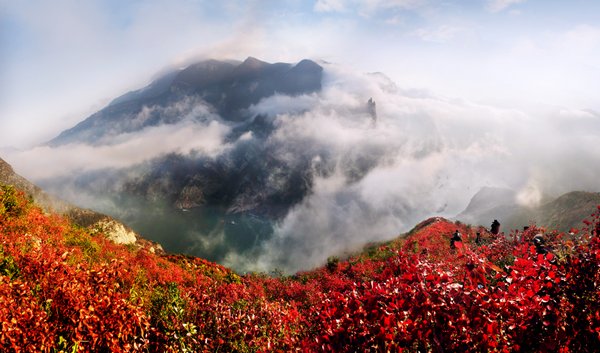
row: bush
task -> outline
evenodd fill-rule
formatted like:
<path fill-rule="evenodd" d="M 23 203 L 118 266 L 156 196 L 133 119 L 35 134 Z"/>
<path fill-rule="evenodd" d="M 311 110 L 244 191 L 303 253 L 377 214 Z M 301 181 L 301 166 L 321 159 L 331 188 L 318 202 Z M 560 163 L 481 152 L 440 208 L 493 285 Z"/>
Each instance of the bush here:
<path fill-rule="evenodd" d="M 423 222 L 405 238 L 372 248 L 345 261 L 332 256 L 322 268 L 292 276 L 238 275 L 223 267 L 204 260 L 178 255 L 157 255 L 142 247 L 130 248 L 113 244 L 82 229 L 75 229 L 63 218 L 43 214 L 39 208 L 29 206 L 23 194 L 9 187 L 1 187 L 0 192 L 0 352 L 291 352 L 480 351 L 538 351 L 589 352 L 600 346 L 600 259 L 599 214 L 586 221 L 586 227 L 566 241 L 559 233 L 546 232 L 550 250 L 540 254 L 530 242 L 529 232 L 520 240 L 516 237 L 495 237 L 487 244 L 478 247 L 467 241 L 453 252 L 449 251 L 448 237 L 459 227 L 461 232 L 472 239 L 474 229 L 438 218 Z"/>
<path fill-rule="evenodd" d="M 22 214 L 26 206 L 29 202 L 24 198 L 22 193 L 18 192 L 12 185 L 0 185 L 0 215 L 19 216 Z"/>

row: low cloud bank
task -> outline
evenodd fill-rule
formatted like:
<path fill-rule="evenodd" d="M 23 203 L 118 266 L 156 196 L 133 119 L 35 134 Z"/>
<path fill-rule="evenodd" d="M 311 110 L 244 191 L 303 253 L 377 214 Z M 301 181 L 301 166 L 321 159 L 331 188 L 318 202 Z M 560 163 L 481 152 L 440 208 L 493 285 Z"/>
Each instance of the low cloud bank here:
<path fill-rule="evenodd" d="M 383 76 L 356 74 L 330 66 L 323 94 L 315 98 L 312 106 L 300 113 L 286 114 L 286 99 L 272 96 L 255 107 L 257 113 L 271 114 L 277 117 L 278 128 L 271 142 L 281 144 L 281 153 L 291 156 L 303 153 L 314 153 L 317 166 L 326 159 L 334 172 L 317 177 L 313 191 L 277 225 L 274 237 L 263 245 L 258 257 L 248 259 L 231 254 L 226 261 L 234 267 L 266 270 L 274 268 L 290 271 L 322 264 L 328 256 L 357 250 L 367 242 L 389 239 L 427 217 L 434 215 L 454 216 L 464 209 L 473 195 L 484 185 L 517 189 L 520 203 L 531 205 L 541 201 L 543 195 L 556 195 L 573 190 L 599 191 L 600 186 L 595 176 L 600 170 L 600 152 L 594 146 L 600 142 L 600 116 L 594 112 L 575 110 L 563 110 L 541 116 L 534 116 L 515 110 L 500 109 L 421 93 L 415 94 L 401 90 Z M 365 108 L 370 96 L 377 103 L 377 120 L 374 126 Z"/>
<path fill-rule="evenodd" d="M 92 144 L 82 143 L 72 143 L 55 147 L 41 146 L 28 150 L 9 153 L 8 157 L 15 168 L 32 180 L 40 180 L 103 169 L 117 169 L 130 167 L 167 154 L 174 153 L 185 155 L 194 154 L 216 157 L 225 151 L 229 146 L 224 139 L 232 129 L 198 99 L 185 98 L 167 107 L 150 106 L 144 108 L 135 116 L 125 121 L 116 122 L 111 126 L 115 131 L 105 131 L 103 136 Z M 160 124 L 147 125 L 150 119 L 158 120 Z"/>

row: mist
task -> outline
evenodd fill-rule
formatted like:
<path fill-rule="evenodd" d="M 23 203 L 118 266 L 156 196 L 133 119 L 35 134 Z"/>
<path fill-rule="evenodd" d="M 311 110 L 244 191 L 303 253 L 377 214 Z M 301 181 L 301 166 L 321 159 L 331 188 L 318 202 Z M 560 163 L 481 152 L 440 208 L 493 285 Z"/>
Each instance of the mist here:
<path fill-rule="evenodd" d="M 132 131 L 123 133 L 104 131 L 102 136 L 88 136 L 94 143 L 72 143 L 54 148 L 47 144 L 11 154 L 9 152 L 9 158 L 15 167 L 30 178 L 38 181 L 72 174 L 104 169 L 123 169 L 171 153 L 187 155 L 198 154 L 215 157 L 229 147 L 224 138 L 230 131 L 230 127 L 224 124 L 202 101 L 187 97 L 165 108 L 157 106 L 145 107 L 133 118 L 112 124 L 114 131 Z M 158 121 L 148 126 L 143 125 L 153 119 Z"/>
<path fill-rule="evenodd" d="M 243 238 L 242 230 L 235 237 L 227 236 L 224 229 L 242 223 L 234 214 L 215 216 L 204 231 L 184 229 L 185 239 L 175 239 L 166 227 L 164 237 L 152 239 L 169 243 L 167 249 L 195 254 L 219 253 L 214 259 L 239 271 L 270 271 L 276 268 L 289 273 L 322 265 L 327 257 L 356 251 L 367 243 L 392 239 L 424 219 L 436 215 L 451 217 L 461 212 L 475 193 L 485 185 L 518 190 L 518 202 L 529 206 L 539 203 L 543 195 L 555 195 L 574 190 L 598 191 L 600 167 L 600 114 L 591 110 L 557 109 L 534 113 L 495 107 L 410 89 L 410 83 L 394 83 L 384 75 L 359 73 L 339 65 L 321 63 L 325 70 L 321 92 L 293 97 L 275 94 L 248 108 L 252 116 L 265 116 L 273 122 L 274 130 L 263 141 L 251 133 L 231 138 L 235 123 L 225 121 L 200 101 L 187 99 L 177 106 L 163 107 L 159 115 L 173 117 L 152 126 L 122 134 L 107 134 L 92 144 L 73 144 L 57 147 L 43 146 L 20 152 L 11 152 L 7 157 L 18 172 L 77 204 L 115 214 L 127 219 L 127 208 L 85 192 L 87 186 L 76 182 L 75 176 L 93 172 L 108 173 L 96 190 L 107 188 L 120 192 L 123 179 L 132 180 L 146 173 L 152 160 L 168 155 L 214 160 L 253 143 L 268 146 L 276 158 L 292 170 L 307 163 L 312 182 L 310 192 L 283 216 L 264 228 L 266 233 L 252 239 Z M 268 181 L 273 188 L 286 187 L 280 170 L 269 170 Z M 148 107 L 133 122 L 144 120 L 159 108 Z M 376 103 L 376 120 L 368 111 L 367 102 L 371 97 Z M 187 217 L 198 223 L 206 212 Z M 61 180 L 60 186 L 47 180 Z"/>

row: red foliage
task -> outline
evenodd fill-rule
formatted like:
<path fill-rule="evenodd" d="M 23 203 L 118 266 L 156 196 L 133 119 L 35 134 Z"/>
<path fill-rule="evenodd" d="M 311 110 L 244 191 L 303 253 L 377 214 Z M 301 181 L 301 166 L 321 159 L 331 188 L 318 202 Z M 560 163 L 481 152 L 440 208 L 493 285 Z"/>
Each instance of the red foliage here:
<path fill-rule="evenodd" d="M 585 228 L 566 238 L 562 234 L 545 232 L 545 248 L 533 246 L 532 237 L 544 230 L 534 228 L 507 236 L 495 235 L 437 218 L 425 221 L 406 237 L 385 245 L 370 248 L 362 254 L 317 270 L 279 278 L 257 275 L 239 276 L 224 267 L 199 259 L 178 255 L 157 255 L 144 248 L 132 249 L 110 243 L 103 237 L 75 228 L 62 218 L 46 215 L 26 201 L 22 194 L 0 189 L 0 333 L 0 350 L 4 352 L 110 351 L 115 352 L 196 352 L 231 351 L 246 352 L 333 351 L 337 352 L 436 351 L 544 351 L 579 352 L 594 351 L 600 344 L 599 274 L 600 260 L 599 216 L 595 213 Z M 462 235 L 461 246 L 450 249 L 449 238 L 458 229 Z M 481 232 L 481 239 L 475 244 L 475 231 Z"/>

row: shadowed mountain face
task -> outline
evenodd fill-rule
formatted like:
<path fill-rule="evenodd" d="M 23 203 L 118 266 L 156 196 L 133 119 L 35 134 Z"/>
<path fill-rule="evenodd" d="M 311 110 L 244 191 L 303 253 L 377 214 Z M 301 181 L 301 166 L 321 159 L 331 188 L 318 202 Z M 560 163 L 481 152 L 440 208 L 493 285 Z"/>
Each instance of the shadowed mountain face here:
<path fill-rule="evenodd" d="M 202 144 L 218 134 L 220 150 L 215 156 L 192 148 L 186 153 L 173 152 L 122 168 L 97 170 L 40 181 L 43 186 L 56 193 L 67 195 L 73 200 L 122 218 L 136 230 L 153 240 L 160 241 L 169 251 L 189 253 L 219 261 L 229 252 L 250 250 L 272 235 L 274 222 L 281 218 L 310 192 L 315 168 L 311 156 L 318 151 L 287 158 L 286 154 L 295 153 L 291 147 L 272 141 L 271 136 L 278 126 L 274 116 L 252 113 L 252 107 L 266 98 L 275 96 L 293 97 L 318 93 L 321 89 L 322 67 L 310 60 L 304 60 L 294 65 L 283 63 L 270 64 L 251 57 L 240 63 L 210 60 L 197 63 L 159 78 L 146 87 L 115 99 L 106 107 L 49 142 L 50 147 L 78 144 L 91 145 L 99 148 L 120 143 L 136 143 L 136 138 L 158 145 L 166 143 L 164 138 L 152 140 L 153 136 L 145 136 L 146 132 L 173 127 L 174 131 L 198 131 L 185 139 L 172 141 L 176 147 L 192 141 Z M 320 163 L 318 172 L 325 175 L 334 166 Z M 215 130 L 215 134 L 206 137 L 205 132 Z"/>
<path fill-rule="evenodd" d="M 251 57 L 240 64 L 211 60 L 194 64 L 182 70 L 169 73 L 158 79 L 145 88 L 128 93 L 114 100 L 105 108 L 94 114 L 74 127 L 63 132 L 49 143 L 52 147 L 76 142 L 85 143 L 101 143 L 103 138 L 113 135 L 138 131 L 150 126 L 178 123 L 189 114 L 196 115 L 195 119 L 206 119 L 206 116 L 200 116 L 192 111 L 181 110 L 174 106 L 183 100 L 193 98 L 205 104 L 210 112 L 218 115 L 223 120 L 231 122 L 243 122 L 253 118 L 247 109 L 261 100 L 274 94 L 297 95 L 319 91 L 321 87 L 322 67 L 310 60 L 304 60 L 295 65 L 280 63 L 270 64 Z"/>

